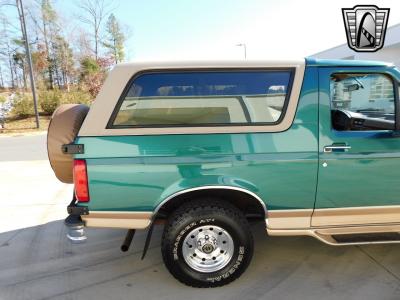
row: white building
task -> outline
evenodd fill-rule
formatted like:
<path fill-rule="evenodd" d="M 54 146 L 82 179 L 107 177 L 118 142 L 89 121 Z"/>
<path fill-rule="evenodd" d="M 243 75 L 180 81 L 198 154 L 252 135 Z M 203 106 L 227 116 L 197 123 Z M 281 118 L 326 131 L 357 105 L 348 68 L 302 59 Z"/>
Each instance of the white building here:
<path fill-rule="evenodd" d="M 349 59 L 370 60 L 374 60 L 390 62 L 394 63 L 398 67 L 400 68 L 400 24 L 398 24 L 387 28 L 384 47 L 376 52 L 368 53 L 369 52 L 364 53 L 356 52 L 349 48 L 347 44 L 343 44 L 323 51 L 315 54 L 311 55 L 311 57 L 319 58 L 336 59 Z"/>

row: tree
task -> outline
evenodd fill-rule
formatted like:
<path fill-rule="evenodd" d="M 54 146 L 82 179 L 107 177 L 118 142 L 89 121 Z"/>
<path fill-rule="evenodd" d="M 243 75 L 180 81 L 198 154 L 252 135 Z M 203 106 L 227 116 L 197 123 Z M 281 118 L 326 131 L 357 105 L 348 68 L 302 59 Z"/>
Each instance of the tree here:
<path fill-rule="evenodd" d="M 87 58 L 82 59 L 81 64 L 81 76 L 83 77 L 95 74 L 96 73 L 100 72 L 100 67 L 96 60 L 90 57 L 85 57 Z"/>
<path fill-rule="evenodd" d="M 41 6 L 42 24 L 42 31 L 44 40 L 46 55 L 47 53 L 49 83 L 49 87 L 52 89 L 54 85 L 53 78 L 53 65 L 50 53 L 49 38 L 49 29 L 51 30 L 54 26 L 56 22 L 57 15 L 51 4 L 49 0 L 42 0 Z"/>
<path fill-rule="evenodd" d="M 99 57 L 99 48 L 100 40 L 101 26 L 103 22 L 105 17 L 112 11 L 111 4 L 103 0 L 82 0 L 78 6 L 85 14 L 79 17 L 81 21 L 91 26 L 92 34 L 93 34 L 94 48 L 93 53 L 94 51 L 96 61 Z"/>
<path fill-rule="evenodd" d="M 23 87 L 26 91 L 27 87 L 26 70 L 26 57 L 25 53 L 24 53 L 17 51 L 13 54 L 14 65 L 20 68 L 22 72 L 23 86 Z"/>
<path fill-rule="evenodd" d="M 81 83 L 83 83 L 89 93 L 95 98 L 100 90 L 100 89 L 103 84 L 106 77 L 107 72 L 113 63 L 110 59 L 106 58 L 100 58 L 96 60 L 91 57 L 86 57 L 81 60 L 81 69 L 80 67 L 81 72 L 80 77 L 81 75 Z"/>
<path fill-rule="evenodd" d="M 32 56 L 33 68 L 35 73 L 35 77 L 37 80 L 38 84 L 46 82 L 45 81 L 45 74 L 47 69 L 48 71 L 48 63 L 47 54 L 45 50 L 45 45 L 41 43 L 39 43 L 36 50 L 32 52 Z"/>
<path fill-rule="evenodd" d="M 1 89 L 4 88 L 4 81 L 2 67 L 0 63 L 0 87 Z"/>
<path fill-rule="evenodd" d="M 37 42 L 37 49 L 32 54 L 36 73 L 41 75 L 44 80 L 47 74 L 48 77 L 48 82 L 47 86 L 50 90 L 56 86 L 69 90 L 71 78 L 75 73 L 73 51 L 69 44 L 64 36 L 63 27 L 60 23 L 60 19 L 55 9 L 53 8 L 51 0 L 36 0 L 37 6 L 36 11 L 28 10 L 35 28 L 40 32 L 40 42 Z M 43 51 L 46 57 L 46 64 L 43 60 Z"/>
<path fill-rule="evenodd" d="M 103 44 L 109 51 L 116 64 L 123 61 L 125 56 L 124 49 L 125 36 L 121 28 L 120 24 L 116 18 L 114 14 L 110 14 L 106 26 L 106 30 L 107 34 L 105 42 Z"/>
<path fill-rule="evenodd" d="M 10 74 L 10 84 L 13 89 L 16 87 L 16 80 L 15 67 L 14 69 L 15 62 L 13 58 L 14 51 L 11 46 L 10 42 L 11 38 L 11 34 L 12 34 L 9 28 L 10 24 L 5 16 L 2 16 L 1 20 L 2 26 L 2 28 L 0 32 L 0 36 L 2 37 L 0 40 L 0 53 L 1 57 L 6 59 L 7 61 L 7 66 L 9 70 Z"/>
<path fill-rule="evenodd" d="M 23 23 L 21 0 L 0 0 L 0 62 L 0 86 L 10 87 L 15 90 L 29 85 L 28 77 L 30 68 L 28 62 L 31 56 L 33 75 L 40 90 L 56 88 L 69 90 L 70 86 L 89 91 L 93 96 L 97 94 L 111 66 L 124 60 L 124 44 L 129 34 L 129 29 L 123 27 L 115 15 L 111 13 L 113 1 L 109 0 L 81 0 L 77 2 L 82 14 L 79 19 L 78 29 L 74 26 L 63 26 L 65 22 L 62 15 L 57 13 L 56 7 L 53 3 L 57 0 L 24 0 L 24 8 L 26 19 Z M 29 45 L 31 55 L 27 56 L 26 51 L 25 36 Z M 71 19 L 66 21 L 70 25 Z M 82 22 L 89 25 L 82 26 Z M 3 10 L 3 6 L 8 8 Z"/>
<path fill-rule="evenodd" d="M 78 59 L 80 62 L 83 58 L 88 57 L 92 55 L 92 51 L 89 39 L 88 40 L 87 32 L 86 32 L 81 28 L 78 33 L 76 45 L 75 49 L 76 49 L 78 55 Z"/>
<path fill-rule="evenodd" d="M 73 72 L 74 66 L 73 56 L 73 52 L 68 43 L 61 35 L 57 35 L 55 39 L 55 43 L 56 53 L 55 61 L 57 62 L 57 65 L 60 70 L 61 74 L 61 79 L 63 87 L 69 90 L 69 86 L 70 78 Z"/>
<path fill-rule="evenodd" d="M 105 75 L 100 66 L 97 60 L 91 57 L 86 57 L 81 60 L 81 81 L 92 96 L 95 97 L 98 93 L 102 84 L 103 84 Z"/>

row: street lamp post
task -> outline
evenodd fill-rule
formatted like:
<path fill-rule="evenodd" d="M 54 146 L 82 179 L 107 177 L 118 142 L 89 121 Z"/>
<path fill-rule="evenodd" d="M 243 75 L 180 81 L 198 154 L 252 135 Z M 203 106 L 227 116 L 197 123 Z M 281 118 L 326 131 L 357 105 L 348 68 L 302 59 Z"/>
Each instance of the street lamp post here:
<path fill-rule="evenodd" d="M 244 43 L 240 43 L 235 46 L 243 47 L 244 51 L 244 59 L 247 59 L 247 51 L 246 44 Z"/>
<path fill-rule="evenodd" d="M 32 59 L 31 56 L 27 34 L 26 25 L 22 0 L 16 0 L 16 2 L 19 14 L 21 21 L 21 28 L 24 41 L 25 45 L 26 53 L 27 58 L 30 71 L 30 78 L 32 93 L 34 104 L 35 115 L 36 123 L 36 127 L 39 128 L 40 126 L 39 121 L 39 117 L 37 104 L 37 100 L 35 84 L 33 73 Z"/>

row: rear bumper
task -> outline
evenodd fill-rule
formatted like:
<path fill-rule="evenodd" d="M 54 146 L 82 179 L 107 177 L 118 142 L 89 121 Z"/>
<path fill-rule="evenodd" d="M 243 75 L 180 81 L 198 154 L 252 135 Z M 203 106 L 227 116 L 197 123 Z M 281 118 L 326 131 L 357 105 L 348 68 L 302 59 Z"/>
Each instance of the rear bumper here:
<path fill-rule="evenodd" d="M 74 196 L 71 202 L 67 207 L 67 211 L 69 215 L 79 215 L 79 216 L 83 215 L 87 215 L 89 214 L 89 210 L 87 206 L 77 206 L 76 203 L 77 202 L 75 196 Z"/>
<path fill-rule="evenodd" d="M 76 200 L 74 196 L 73 199 L 66 209 L 69 215 L 64 222 L 68 229 L 67 237 L 71 242 L 76 243 L 80 243 L 85 242 L 87 238 L 85 234 L 84 229 L 85 224 L 80 215 L 88 214 L 88 210 L 87 207 L 78 207 L 76 204 Z"/>
<path fill-rule="evenodd" d="M 69 216 L 66 218 L 64 222 L 67 227 L 84 226 L 85 224 L 81 217 L 83 215 L 88 215 L 89 213 L 88 207 L 84 206 L 77 206 L 76 203 L 76 199 L 74 194 L 72 201 L 71 202 L 67 207 L 67 211 Z"/>

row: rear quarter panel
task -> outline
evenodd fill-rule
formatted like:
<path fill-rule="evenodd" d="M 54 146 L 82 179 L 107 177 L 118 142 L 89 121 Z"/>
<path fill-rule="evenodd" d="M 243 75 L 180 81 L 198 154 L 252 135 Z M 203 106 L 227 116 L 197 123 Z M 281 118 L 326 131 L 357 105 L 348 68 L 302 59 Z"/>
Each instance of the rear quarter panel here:
<path fill-rule="evenodd" d="M 265 203 L 269 210 L 284 209 L 308 209 L 314 207 L 318 160 L 318 107 L 317 68 L 308 66 L 305 73 L 302 90 L 294 122 L 287 131 L 274 133 L 240 133 L 159 135 L 141 136 L 100 136 L 78 137 L 76 142 L 85 145 L 85 153 L 75 157 L 87 160 L 90 196 L 89 209 L 99 211 L 152 211 L 167 197 L 181 190 L 209 185 L 222 185 L 242 188 L 257 194 Z"/>

